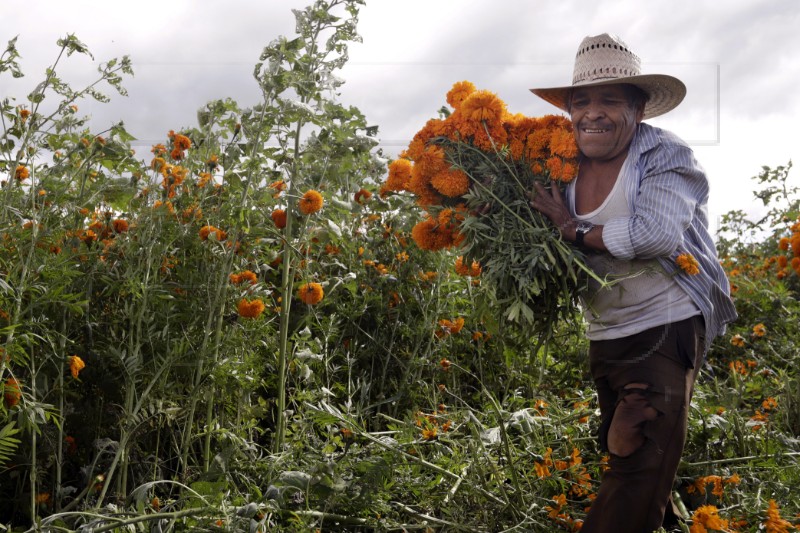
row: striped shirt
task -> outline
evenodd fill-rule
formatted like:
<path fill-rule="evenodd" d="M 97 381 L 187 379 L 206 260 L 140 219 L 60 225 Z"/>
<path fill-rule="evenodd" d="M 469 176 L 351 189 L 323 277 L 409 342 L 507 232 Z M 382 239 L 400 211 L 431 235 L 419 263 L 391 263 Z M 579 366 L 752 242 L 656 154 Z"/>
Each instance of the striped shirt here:
<path fill-rule="evenodd" d="M 726 325 L 738 316 L 730 296 L 730 285 L 717 257 L 715 244 L 708 230 L 707 206 L 709 191 L 709 184 L 705 174 L 686 143 L 671 132 L 640 123 L 630 146 L 628 157 L 631 163 L 624 165 L 622 172 L 636 173 L 632 180 L 630 175 L 620 177 L 626 185 L 625 195 L 632 215 L 609 219 L 603 227 L 603 240 L 607 249 L 614 257 L 625 260 L 638 259 L 657 259 L 668 275 L 672 275 L 700 310 L 705 320 L 707 350 L 715 337 L 724 333 Z M 698 261 L 700 273 L 689 276 L 677 266 L 676 259 L 682 253 L 689 253 Z"/>

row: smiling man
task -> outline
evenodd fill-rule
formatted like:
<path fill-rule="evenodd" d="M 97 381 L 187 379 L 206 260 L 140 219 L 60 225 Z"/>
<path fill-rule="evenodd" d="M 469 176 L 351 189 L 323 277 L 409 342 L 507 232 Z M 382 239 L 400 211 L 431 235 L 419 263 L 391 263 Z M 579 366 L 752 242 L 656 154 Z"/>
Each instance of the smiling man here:
<path fill-rule="evenodd" d="M 594 283 L 583 301 L 588 328 L 590 369 L 597 389 L 601 418 L 599 436 L 601 447 L 610 453 L 609 465 L 581 532 L 649 533 L 676 518 L 669 498 L 686 437 L 688 414 L 694 383 L 710 343 L 736 316 L 725 274 L 719 263 L 707 222 L 708 180 L 686 143 L 673 134 L 642 122 L 678 107 L 686 92 L 685 84 L 670 75 L 640 74 L 640 60 L 619 37 L 604 34 L 583 39 L 576 56 L 572 86 L 532 89 L 535 94 L 570 114 L 580 155 L 579 173 L 562 198 L 556 186 L 549 193 L 538 183 L 530 204 L 553 221 L 563 237 L 585 251 L 587 264 L 601 277 L 613 282 L 608 287 Z"/>

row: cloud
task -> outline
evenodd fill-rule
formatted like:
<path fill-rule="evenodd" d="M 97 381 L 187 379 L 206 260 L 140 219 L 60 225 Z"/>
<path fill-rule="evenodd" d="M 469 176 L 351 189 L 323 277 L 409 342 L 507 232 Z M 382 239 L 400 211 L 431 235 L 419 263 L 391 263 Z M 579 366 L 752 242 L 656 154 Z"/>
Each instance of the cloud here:
<path fill-rule="evenodd" d="M 359 32 L 364 42 L 350 44 L 350 62 L 341 74 L 347 80 L 340 93 L 343 103 L 359 107 L 371 124 L 378 125 L 387 151 L 396 152 L 445 102 L 443 97 L 453 82 L 466 79 L 499 94 L 513 111 L 537 116 L 558 111 L 528 92 L 529 87 L 569 84 L 575 51 L 583 36 L 605 32 L 618 33 L 642 58 L 645 70 L 669 73 L 685 80 L 690 89 L 686 100 L 676 111 L 652 121 L 691 141 L 712 182 L 712 211 L 738 206 L 750 207 L 750 179 L 763 164 L 777 165 L 800 156 L 789 127 L 800 111 L 795 86 L 800 76 L 800 64 L 792 55 L 800 46 L 800 14 L 793 0 L 754 3 L 750 0 L 652 0 L 597 0 L 507 0 L 491 3 L 484 0 L 367 0 L 360 12 Z M 45 68 L 54 59 L 56 39 L 72 32 L 88 45 L 98 60 L 130 54 L 136 77 L 125 82 L 129 98 L 112 95 L 112 104 L 81 104 L 81 111 L 91 113 L 97 131 L 121 119 L 144 147 L 163 141 L 167 130 L 196 125 L 196 111 L 212 99 L 230 97 L 247 107 L 260 99 L 252 70 L 264 46 L 279 35 L 294 36 L 294 18 L 290 10 L 305 7 L 312 0 L 147 0 L 119 2 L 29 0 L 3 3 L 3 25 L 18 32 L 25 80 L 0 79 L 0 94 L 22 97 L 40 81 Z M 96 71 L 87 59 L 73 57 L 58 71 L 71 81 L 88 81 Z"/>

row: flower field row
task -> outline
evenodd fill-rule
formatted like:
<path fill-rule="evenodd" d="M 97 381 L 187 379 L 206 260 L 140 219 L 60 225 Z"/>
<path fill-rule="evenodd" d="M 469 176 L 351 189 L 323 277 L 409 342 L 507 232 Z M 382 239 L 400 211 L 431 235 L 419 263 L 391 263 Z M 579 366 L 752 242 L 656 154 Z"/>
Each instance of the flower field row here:
<path fill-rule="evenodd" d="M 386 161 L 362 112 L 335 102 L 336 72 L 346 61 L 346 43 L 357 39 L 358 0 L 327 0 L 296 12 L 298 36 L 277 39 L 265 48 L 254 72 L 264 100 L 250 109 L 224 99 L 202 107 L 198 125 L 170 130 L 148 155 L 131 152 L 132 136 L 120 125 L 95 133 L 81 112 L 83 98 L 103 98 L 100 87 L 116 91 L 133 69 L 127 58 L 105 62 L 97 81 L 85 89 L 71 89 L 57 76 L 66 53 L 88 52 L 73 35 L 58 41 L 64 56 L 26 100 L 3 99 L 0 144 L 0 470 L 0 529 L 23 531 L 166 529 L 185 531 L 505 531 L 577 531 L 607 464 L 594 439 L 598 423 L 578 315 L 558 302 L 509 290 L 515 285 L 482 250 L 464 247 L 483 231 L 481 220 L 504 220 L 504 237 L 531 229 L 523 198 L 513 216 L 503 206 L 513 205 L 491 166 L 514 160 L 520 177 L 546 172 L 569 180 L 575 151 L 564 119 L 512 116 L 492 94 L 458 82 L 446 97 L 451 114 L 429 121 L 397 160 Z M 797 373 L 800 305 L 798 198 L 787 166 L 761 173 L 758 193 L 773 210 L 756 224 L 735 212 L 725 218 L 718 246 L 731 280 L 740 318 L 713 347 L 696 389 L 686 453 L 674 494 L 686 509 L 685 531 L 792 531 L 800 521 L 796 492 L 800 486 L 800 378 Z M 0 58 L 0 75 L 22 74 L 13 40 Z M 560 306 L 548 319 L 546 335 L 526 319 L 550 304 Z M 557 278 L 580 284 L 584 275 L 578 266 Z M 489 157 L 453 144 L 466 138 Z M 697 262 L 689 255 L 678 260 L 688 275 Z M 527 305 L 509 317 L 509 301 Z M 580 255 L 564 256 L 575 267 Z"/>

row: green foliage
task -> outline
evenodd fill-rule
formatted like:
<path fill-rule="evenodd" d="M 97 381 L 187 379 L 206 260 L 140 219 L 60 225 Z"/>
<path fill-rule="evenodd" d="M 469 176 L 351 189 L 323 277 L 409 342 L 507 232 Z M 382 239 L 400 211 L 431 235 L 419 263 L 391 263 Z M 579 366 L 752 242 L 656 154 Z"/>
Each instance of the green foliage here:
<path fill-rule="evenodd" d="M 15 422 L 11 421 L 4 426 L 0 431 L 0 466 L 3 466 L 13 455 L 21 441 L 13 436 L 21 431 L 15 427 Z"/>
<path fill-rule="evenodd" d="M 84 97 L 104 100 L 103 85 L 123 94 L 122 79 L 133 71 L 127 58 L 101 63 L 97 82 L 77 91 L 58 79 L 62 59 L 90 52 L 74 35 L 60 40 L 58 58 L 22 106 L 3 99 L 0 155 L 0 381 L 18 380 L 18 396 L 6 384 L 0 414 L 0 523 L 46 531 L 152 529 L 195 531 L 408 530 L 429 527 L 443 531 L 570 530 L 583 516 L 603 471 L 603 458 L 595 443 L 596 401 L 586 374 L 586 345 L 573 319 L 560 322 L 544 344 L 502 318 L 503 310 L 486 304 L 487 283 L 454 272 L 455 254 L 417 249 L 409 235 L 420 214 L 411 197 L 376 193 L 386 165 L 375 145 L 375 129 L 359 110 L 336 103 L 337 71 L 347 60 L 347 43 L 355 41 L 359 1 L 329 0 L 296 12 L 298 36 L 276 39 L 264 49 L 254 72 L 263 100 L 247 110 L 228 98 L 210 102 L 199 111 L 197 125 L 170 132 L 145 162 L 130 153 L 131 135 L 121 123 L 96 134 L 77 108 Z M 748 520 L 740 531 L 758 531 L 770 498 L 779 502 L 784 517 L 797 513 L 800 378 L 797 374 L 798 278 L 780 238 L 793 239 L 798 211 L 796 188 L 789 185 L 789 166 L 765 170 L 758 178 L 769 216 L 752 223 L 741 212 L 727 215 L 720 249 L 734 286 L 740 318 L 715 345 L 696 391 L 686 456 L 678 489 L 689 510 L 714 502 L 726 518 Z M 0 58 L 0 74 L 22 76 L 14 38 Z M 697 479 L 715 474 L 725 480 L 723 496 L 699 492 Z M 323 195 L 322 210 L 306 215 L 297 204 L 309 189 Z M 303 303 L 297 289 L 307 282 L 319 283 L 325 294 L 317 304 Z M 287 214 L 284 228 L 271 216 L 279 208 Z M 28 176 L 17 180 L 17 167 L 27 168 Z"/>

